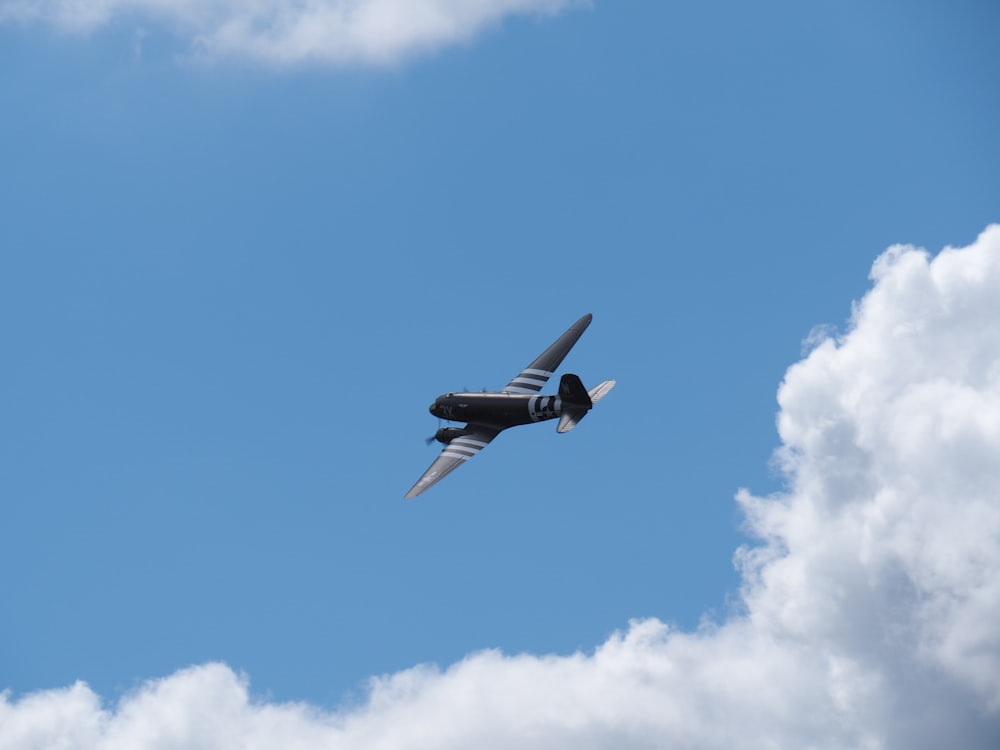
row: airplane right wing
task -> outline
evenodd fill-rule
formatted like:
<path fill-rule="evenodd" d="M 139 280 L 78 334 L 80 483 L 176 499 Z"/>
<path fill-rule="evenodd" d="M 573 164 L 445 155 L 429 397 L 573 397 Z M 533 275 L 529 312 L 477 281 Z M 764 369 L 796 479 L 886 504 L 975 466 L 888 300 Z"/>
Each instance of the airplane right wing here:
<path fill-rule="evenodd" d="M 471 424 L 466 425 L 464 434 L 449 441 L 437 458 L 407 493 L 404 499 L 413 499 L 428 489 L 489 444 L 501 430 L 489 425 Z"/>
<path fill-rule="evenodd" d="M 530 364 L 505 386 L 502 390 L 506 392 L 531 395 L 539 393 L 542 388 L 589 325 L 592 319 L 592 314 L 588 313 L 582 317 Z"/>

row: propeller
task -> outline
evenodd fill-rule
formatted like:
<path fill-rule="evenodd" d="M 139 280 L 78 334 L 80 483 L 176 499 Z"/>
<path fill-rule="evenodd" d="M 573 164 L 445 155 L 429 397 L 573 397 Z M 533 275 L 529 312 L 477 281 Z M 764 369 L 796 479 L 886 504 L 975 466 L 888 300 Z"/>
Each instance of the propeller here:
<path fill-rule="evenodd" d="M 425 439 L 425 444 L 429 446 L 436 441 L 436 433 L 426 438 Z M 438 422 L 438 429 L 440 430 L 442 426 L 442 421 L 439 417 Z"/>

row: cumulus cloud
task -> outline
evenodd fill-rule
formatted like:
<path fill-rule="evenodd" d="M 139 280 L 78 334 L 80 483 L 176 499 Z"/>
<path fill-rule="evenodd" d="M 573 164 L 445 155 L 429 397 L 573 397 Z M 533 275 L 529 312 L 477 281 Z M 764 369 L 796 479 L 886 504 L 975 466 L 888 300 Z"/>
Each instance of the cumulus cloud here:
<path fill-rule="evenodd" d="M 139 20 L 164 23 L 189 42 L 195 55 L 210 58 L 245 58 L 279 64 L 314 62 L 338 64 L 385 64 L 465 40 L 508 17 L 518 15 L 552 15 L 572 5 L 579 5 L 583 0 L 0 0 L 0 22 L 42 22 L 75 32 L 90 32 L 115 21 L 131 22 Z"/>
<path fill-rule="evenodd" d="M 816 341 L 808 354 L 789 369 L 779 391 L 780 464 L 787 489 L 769 498 L 738 493 L 755 544 L 738 551 L 742 609 L 725 621 L 683 633 L 655 620 L 636 621 L 591 652 L 565 657 L 476 653 L 444 670 L 426 665 L 373 680 L 363 703 L 338 711 L 252 700 L 246 678 L 217 663 L 194 667 L 153 682 L 108 707 L 84 684 L 0 701 L 0 749 L 34 747 L 140 750 L 147 748 L 514 748 L 897 748 L 1000 748 L 1000 226 L 993 226 L 968 247 L 944 250 L 935 257 L 912 247 L 892 247 L 874 263 L 871 290 L 855 307 L 846 333 Z"/>

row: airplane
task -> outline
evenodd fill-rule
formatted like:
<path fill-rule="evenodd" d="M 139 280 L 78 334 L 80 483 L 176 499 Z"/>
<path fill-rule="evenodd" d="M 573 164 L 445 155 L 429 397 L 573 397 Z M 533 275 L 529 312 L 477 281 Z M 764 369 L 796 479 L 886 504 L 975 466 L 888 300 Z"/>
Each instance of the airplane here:
<path fill-rule="evenodd" d="M 589 312 L 577 321 L 540 355 L 498 392 L 451 392 L 438 397 L 429 408 L 430 414 L 443 420 L 466 422 L 464 427 L 441 427 L 428 442 L 435 440 L 446 445 L 441 453 L 407 493 L 405 499 L 415 498 L 486 447 L 500 432 L 514 426 L 559 418 L 557 433 L 564 433 L 573 429 L 592 407 L 614 387 L 616 380 L 606 380 L 588 391 L 577 375 L 568 373 L 561 376 L 557 395 L 541 395 L 540 391 L 591 322 L 592 316 Z"/>

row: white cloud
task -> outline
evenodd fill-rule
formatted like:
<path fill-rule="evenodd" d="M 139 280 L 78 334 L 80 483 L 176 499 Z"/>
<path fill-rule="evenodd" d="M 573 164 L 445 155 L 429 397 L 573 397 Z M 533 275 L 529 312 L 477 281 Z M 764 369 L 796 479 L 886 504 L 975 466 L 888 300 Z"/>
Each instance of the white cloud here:
<path fill-rule="evenodd" d="M 277 64 L 312 62 L 339 64 L 387 64 L 417 54 L 470 39 L 484 29 L 514 15 L 549 15 L 579 4 L 582 0 L 0 0 L 0 22 L 42 22 L 75 32 L 90 32 L 115 21 L 163 22 L 190 43 L 195 54 L 209 58 L 246 58 Z"/>
<path fill-rule="evenodd" d="M 788 372 L 779 392 L 780 461 L 786 474 L 787 492 L 770 497 L 737 496 L 758 544 L 736 554 L 743 575 L 742 614 L 692 633 L 675 631 L 655 620 L 635 622 L 591 653 L 562 657 L 477 653 L 443 671 L 424 666 L 374 680 L 365 703 L 339 711 L 251 700 L 246 680 L 219 663 L 194 667 L 148 684 L 109 708 L 84 684 L 0 701 L 0 750 L 40 747 L 128 750 L 183 748 L 350 748 L 354 750 L 409 748 L 783 748 L 997 748 L 1000 737 L 1000 225 L 987 229 L 971 247 L 944 250 L 934 258 L 914 248 L 892 248 L 874 263 L 872 289 L 856 307 L 847 333 L 820 342 Z"/>

